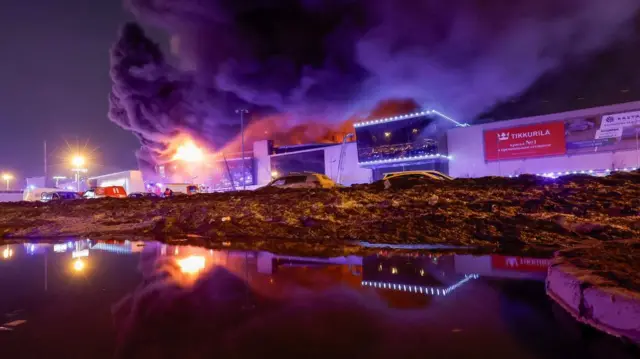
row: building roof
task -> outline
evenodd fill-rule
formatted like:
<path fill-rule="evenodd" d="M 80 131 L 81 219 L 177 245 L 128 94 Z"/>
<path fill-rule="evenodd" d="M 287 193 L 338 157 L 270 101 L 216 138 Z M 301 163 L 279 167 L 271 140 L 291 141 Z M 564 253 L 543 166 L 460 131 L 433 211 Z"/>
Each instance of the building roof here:
<path fill-rule="evenodd" d="M 313 144 L 290 145 L 284 146 L 274 147 L 274 154 L 282 154 L 302 151 L 314 149 L 319 149 L 336 145 L 341 143 L 311 143 Z"/>

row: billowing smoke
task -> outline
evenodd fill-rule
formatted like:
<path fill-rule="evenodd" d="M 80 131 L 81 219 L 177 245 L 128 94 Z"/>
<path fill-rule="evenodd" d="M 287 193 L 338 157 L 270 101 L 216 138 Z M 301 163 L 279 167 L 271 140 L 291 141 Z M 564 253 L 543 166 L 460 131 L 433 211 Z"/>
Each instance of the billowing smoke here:
<path fill-rule="evenodd" d="M 433 108 L 466 121 L 497 102 L 521 93 L 545 72 L 557 68 L 569 60 L 589 55 L 625 35 L 640 6 L 638 0 L 449 0 L 392 1 L 388 0 L 249 0 L 245 1 L 201 0 L 129 0 L 126 5 L 142 22 L 165 29 L 171 36 L 172 51 L 179 64 L 177 69 L 168 66 L 158 48 L 134 25 L 127 25 L 112 52 L 114 87 L 110 117 L 113 121 L 137 134 L 143 140 L 143 153 L 155 157 L 167 151 L 165 139 L 178 132 L 186 132 L 218 148 L 238 132 L 238 120 L 233 110 L 238 107 L 250 107 L 254 117 L 283 115 L 288 118 L 279 122 L 292 127 L 307 123 L 339 124 L 348 119 L 366 117 L 378 102 L 390 99 L 412 99 L 423 108 Z"/>

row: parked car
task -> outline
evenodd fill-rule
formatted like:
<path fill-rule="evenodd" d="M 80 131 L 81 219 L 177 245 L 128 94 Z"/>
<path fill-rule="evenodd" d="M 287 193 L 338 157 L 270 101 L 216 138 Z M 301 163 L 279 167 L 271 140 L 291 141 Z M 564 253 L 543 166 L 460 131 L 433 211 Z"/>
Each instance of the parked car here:
<path fill-rule="evenodd" d="M 36 201 L 40 201 L 42 200 L 42 196 L 44 193 L 51 192 L 56 192 L 60 190 L 57 188 L 30 188 L 28 187 L 23 193 L 23 200 L 26 201 L 32 202 Z"/>
<path fill-rule="evenodd" d="M 126 190 L 121 186 L 110 186 L 108 187 L 97 187 L 89 190 L 84 193 L 82 197 L 90 199 L 107 197 L 116 198 L 126 198 L 127 196 Z"/>
<path fill-rule="evenodd" d="M 267 187 L 290 188 L 330 188 L 339 187 L 340 185 L 336 183 L 327 176 L 323 174 L 315 173 L 291 173 L 287 175 L 277 178 L 268 184 Z"/>
<path fill-rule="evenodd" d="M 398 172 L 388 173 L 384 175 L 383 180 L 386 180 L 395 178 L 397 179 L 402 177 L 409 178 L 427 178 L 437 180 L 452 180 L 453 178 L 445 174 L 438 171 L 430 170 L 426 170 L 422 171 L 412 171 Z"/>
<path fill-rule="evenodd" d="M 63 201 L 70 200 L 82 199 L 82 196 L 75 192 L 65 191 L 55 191 L 53 192 L 48 192 L 42 193 L 41 198 L 41 202 Z"/>
<path fill-rule="evenodd" d="M 131 193 L 127 196 L 130 198 L 159 198 L 159 197 L 156 193 L 146 192 L 133 192 L 135 193 Z"/>
<path fill-rule="evenodd" d="M 405 171 L 407 172 L 388 173 L 384 175 L 383 179 L 377 182 L 381 186 L 385 188 L 393 188 L 398 189 L 405 188 L 409 188 L 422 183 L 425 179 L 438 182 L 441 181 L 449 181 L 454 178 L 437 171 Z"/>

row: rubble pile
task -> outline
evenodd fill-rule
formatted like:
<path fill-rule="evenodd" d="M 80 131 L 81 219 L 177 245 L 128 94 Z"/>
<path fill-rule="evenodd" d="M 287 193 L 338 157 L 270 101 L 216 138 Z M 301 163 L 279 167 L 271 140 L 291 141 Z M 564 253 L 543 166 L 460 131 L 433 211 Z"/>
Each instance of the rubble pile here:
<path fill-rule="evenodd" d="M 625 173 L 616 173 L 604 178 L 581 175 L 566 176 L 557 180 L 526 175 L 515 179 L 492 177 L 446 181 L 413 180 L 386 186 L 383 182 L 329 190 L 321 189 L 283 189 L 267 188 L 259 190 L 177 197 L 165 199 L 115 199 L 83 200 L 53 203 L 0 203 L 0 235 L 6 238 L 114 235 L 126 234 L 159 238 L 203 237 L 210 240 L 230 241 L 251 238 L 294 240 L 320 243 L 349 240 L 392 243 L 421 243 L 471 246 L 505 251 L 526 248 L 549 250 L 567 248 L 590 241 L 630 240 L 640 238 L 640 171 Z"/>

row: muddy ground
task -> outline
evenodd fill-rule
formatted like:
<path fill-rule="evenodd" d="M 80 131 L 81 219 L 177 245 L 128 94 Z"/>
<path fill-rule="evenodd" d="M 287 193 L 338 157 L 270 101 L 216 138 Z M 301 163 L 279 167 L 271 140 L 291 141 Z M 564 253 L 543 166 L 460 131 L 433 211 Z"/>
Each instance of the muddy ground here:
<path fill-rule="evenodd" d="M 450 182 L 434 181 L 412 181 L 394 184 L 388 189 L 382 182 L 339 189 L 288 190 L 274 189 L 177 197 L 166 199 L 115 199 L 83 200 L 55 203 L 0 203 L 0 242 L 18 238 L 103 237 L 130 237 L 186 242 L 216 247 L 255 248 L 302 253 L 346 254 L 362 252 L 362 248 L 352 242 L 441 244 L 473 247 L 475 251 L 490 252 L 546 254 L 558 250 L 561 258 L 580 268 L 592 268 L 612 286 L 618 285 L 635 290 L 640 290 L 638 260 L 640 241 L 640 172 L 616 173 L 604 178 L 581 175 L 567 176 L 556 180 L 538 177 L 459 179 Z"/>
<path fill-rule="evenodd" d="M 299 241 L 322 244 L 338 243 L 347 240 L 393 243 L 423 243 L 471 246 L 499 251 L 528 249 L 546 251 L 573 247 L 586 241 L 630 240 L 640 238 L 640 171 L 628 173 L 617 173 L 605 178 L 577 175 L 554 180 L 539 177 L 460 179 L 450 182 L 414 181 L 396 184 L 386 190 L 383 182 L 332 190 L 264 190 L 176 197 L 168 199 L 119 199 L 83 200 L 55 203 L 0 203 L 0 235 L 5 238 L 25 237 L 30 238 L 72 236 L 134 235 L 161 239 L 201 237 L 214 241 L 238 241 L 246 238 Z"/>
<path fill-rule="evenodd" d="M 587 286 L 608 287 L 618 287 L 628 289 L 636 292 L 640 294 L 640 240 L 634 240 L 612 241 L 602 241 L 587 243 L 580 246 L 559 251 L 556 254 L 555 264 L 560 265 L 569 264 L 581 269 L 585 269 L 589 271 L 589 275 L 583 276 L 584 282 Z"/>

